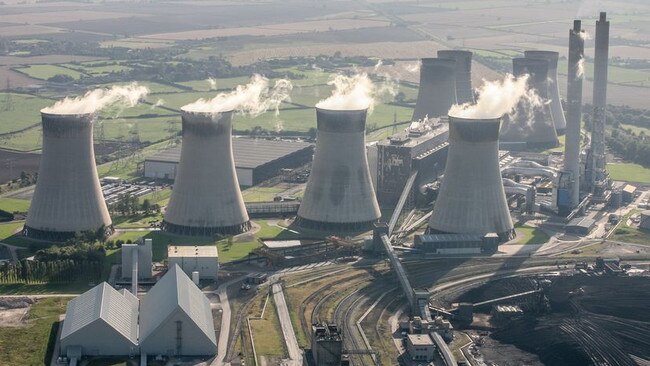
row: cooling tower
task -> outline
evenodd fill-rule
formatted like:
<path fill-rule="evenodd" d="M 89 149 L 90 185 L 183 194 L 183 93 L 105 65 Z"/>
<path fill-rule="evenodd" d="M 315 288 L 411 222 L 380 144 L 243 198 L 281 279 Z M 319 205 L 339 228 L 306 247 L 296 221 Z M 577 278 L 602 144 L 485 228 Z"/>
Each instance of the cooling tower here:
<path fill-rule="evenodd" d="M 41 112 L 42 119 L 43 139 L 42 153 L 37 182 L 25 226 L 25 232 L 29 237 L 46 240 L 61 241 L 74 236 L 76 232 L 89 231 L 96 231 L 103 228 L 110 229 L 112 223 L 102 193 L 97 173 L 93 144 L 93 124 L 95 116 L 91 114 L 77 115 L 60 115 Z"/>
<path fill-rule="evenodd" d="M 513 58 L 513 74 L 517 77 L 529 74 L 528 87 L 536 92 L 545 104 L 538 106 L 532 106 L 524 100 L 518 104 L 514 114 L 510 116 L 506 115 L 504 126 L 501 131 L 500 140 L 507 143 L 526 143 L 527 147 L 538 148 L 556 147 L 559 143 L 552 116 L 550 104 L 548 98 L 548 62 L 545 60 L 522 58 Z"/>
<path fill-rule="evenodd" d="M 579 204 L 580 171 L 580 164 L 579 160 L 580 150 L 580 138 L 582 111 L 583 72 L 580 65 L 584 57 L 584 43 L 585 33 L 581 28 L 581 24 L 580 20 L 575 20 L 573 29 L 569 31 L 569 41 L 567 99 L 567 121 L 564 162 L 564 170 L 571 174 L 570 193 L 570 207 L 574 208 Z"/>
<path fill-rule="evenodd" d="M 297 223 L 301 227 L 343 232 L 367 229 L 381 216 L 372 183 L 366 155 L 365 136 L 366 110 L 329 110 L 317 108 L 317 139 L 311 173 L 309 177 L 303 199 L 298 212 Z"/>
<path fill-rule="evenodd" d="M 451 106 L 456 103 L 456 61 L 451 59 L 435 58 L 423 58 L 421 62 L 420 75 L 420 81 L 417 101 L 412 119 L 414 121 L 420 120 L 426 117 L 432 118 L 446 116 Z"/>
<path fill-rule="evenodd" d="M 591 137 L 591 155 L 592 159 L 587 179 L 591 187 L 595 187 L 596 183 L 605 181 L 607 177 L 606 167 L 605 146 L 605 140 L 606 100 L 608 76 L 608 58 L 609 36 L 609 21 L 606 20 L 606 12 L 601 12 L 600 17 L 596 24 L 594 67 L 593 100 L 594 110 Z"/>
<path fill-rule="evenodd" d="M 471 74 L 472 60 L 472 52 L 459 50 L 439 50 L 437 54 L 439 58 L 446 59 L 452 59 L 456 61 L 456 95 L 457 103 L 461 104 L 466 103 L 474 103 L 474 96 L 472 86 Z"/>
<path fill-rule="evenodd" d="M 550 51 L 545 51 L 531 50 L 529 51 L 525 51 L 525 58 L 545 60 L 548 62 L 548 96 L 551 101 L 551 106 L 552 117 L 557 134 L 563 134 L 566 128 L 566 120 L 562 106 L 558 82 L 558 62 L 559 56 L 558 52 Z"/>
<path fill-rule="evenodd" d="M 237 234 L 247 231 L 250 227 L 249 219 L 240 190 L 234 164 L 231 142 L 232 112 L 225 112 L 217 114 L 187 111 L 182 110 L 182 143 L 180 160 L 170 201 L 165 214 L 164 229 L 171 233 L 196 236 L 210 236 L 218 234 Z"/>
<path fill-rule="evenodd" d="M 429 233 L 451 233 L 484 235 L 488 233 L 497 233 L 502 240 L 508 240 L 514 236 L 514 230 L 505 195 L 498 159 L 498 143 L 500 119 L 465 119 L 449 116 L 449 148 L 445 172 L 429 224 Z"/>

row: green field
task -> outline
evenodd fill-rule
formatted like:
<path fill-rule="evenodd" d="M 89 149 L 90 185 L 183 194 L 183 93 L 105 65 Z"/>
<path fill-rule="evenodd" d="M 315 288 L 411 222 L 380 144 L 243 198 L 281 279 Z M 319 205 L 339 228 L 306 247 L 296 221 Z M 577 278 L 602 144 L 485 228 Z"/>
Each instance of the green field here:
<path fill-rule="evenodd" d="M 265 202 L 272 201 L 277 195 L 286 190 L 278 187 L 251 187 L 241 192 L 245 202 Z"/>
<path fill-rule="evenodd" d="M 174 86 L 150 81 L 137 81 L 137 84 L 145 86 L 149 89 L 151 94 L 156 94 L 173 93 L 182 92 L 182 90 Z M 94 87 L 101 88 L 109 88 L 115 85 L 127 85 L 132 83 L 130 82 L 118 82 L 120 83 L 99 84 Z M 153 103 L 155 103 L 157 99 L 153 99 Z"/>
<path fill-rule="evenodd" d="M 546 243 L 551 238 L 543 230 L 533 227 L 524 224 L 524 225 L 516 224 L 515 229 L 517 235 L 516 239 L 509 244 L 530 245 L 537 245 Z"/>
<path fill-rule="evenodd" d="M 30 207 L 31 201 L 27 200 L 10 198 L 4 197 L 0 197 L 0 209 L 11 213 L 20 212 L 22 213 L 27 212 L 28 208 Z"/>
<path fill-rule="evenodd" d="M 54 103 L 54 101 L 26 94 L 8 93 L 0 93 L 0 134 L 12 132 L 23 129 L 30 126 L 40 124 L 40 109 L 41 109 Z M 1 144 L 4 146 L 4 142 Z"/>
<path fill-rule="evenodd" d="M 69 298 L 49 298 L 40 300 L 33 305 L 27 317 L 27 325 L 24 327 L 0 327 L 0 358 L 5 365 L 38 365 L 49 364 L 49 360 L 46 360 L 46 354 L 56 334 L 56 325 L 59 320 L 59 315 L 64 313 Z"/>
<path fill-rule="evenodd" d="M 650 184 L 650 169 L 642 166 L 638 164 L 628 163 L 610 163 L 606 166 L 612 180 L 626 181 L 639 183 Z"/>
<path fill-rule="evenodd" d="M 29 151 L 31 152 L 35 151 L 40 150 L 42 142 L 42 131 L 40 125 L 18 133 L 14 133 L 2 140 L 2 144 L 5 148 L 17 150 L 26 152 Z"/>
<path fill-rule="evenodd" d="M 650 128 L 646 128 L 628 124 L 621 124 L 621 128 L 632 131 L 634 134 L 639 135 L 643 132 L 646 136 L 650 136 Z"/>
<path fill-rule="evenodd" d="M 30 65 L 25 67 L 17 68 L 15 70 L 23 73 L 33 78 L 44 80 L 46 80 L 56 75 L 65 75 L 77 80 L 86 75 L 84 73 L 61 66 L 53 65 Z"/>
<path fill-rule="evenodd" d="M 650 71 L 641 69 L 631 69 L 614 66 L 609 66 L 608 71 L 608 82 L 612 83 L 638 86 L 649 87 L 650 85 Z M 593 81 L 593 63 L 585 62 L 585 78 Z M 562 75 L 566 75 L 567 65 L 567 60 L 566 59 L 558 61 L 558 73 Z"/>
<path fill-rule="evenodd" d="M 646 245 L 650 245 L 650 231 L 636 227 L 632 227 L 627 224 L 628 219 L 633 215 L 638 213 L 640 210 L 633 210 L 622 218 L 620 223 L 613 233 L 610 237 L 610 239 L 617 241 L 640 244 Z"/>
<path fill-rule="evenodd" d="M 133 137 L 138 136 L 140 141 L 154 143 L 171 138 L 168 130 L 172 125 L 175 130 L 180 130 L 180 126 L 181 122 L 180 117 L 157 117 L 155 118 L 119 119 L 114 119 L 101 121 L 104 132 L 104 139 L 109 140 L 124 141 L 129 140 Z"/>

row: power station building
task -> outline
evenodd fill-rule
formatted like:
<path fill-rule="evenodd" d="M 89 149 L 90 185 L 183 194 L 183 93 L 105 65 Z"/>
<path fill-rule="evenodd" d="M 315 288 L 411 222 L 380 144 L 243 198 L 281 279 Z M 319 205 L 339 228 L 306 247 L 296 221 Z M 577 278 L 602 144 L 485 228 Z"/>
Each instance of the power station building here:
<path fill-rule="evenodd" d="M 377 195 L 380 205 L 389 207 L 396 205 L 411 175 L 418 172 L 409 199 L 411 203 L 417 204 L 422 194 L 422 187 L 433 181 L 444 172 L 447 157 L 449 128 L 446 124 L 435 123 L 437 124 L 411 126 L 407 131 L 390 137 L 377 143 Z"/>
<path fill-rule="evenodd" d="M 226 234 L 237 234 L 247 231 L 250 227 L 249 217 L 244 204 L 236 174 L 231 144 L 232 112 L 223 112 L 218 114 L 197 112 L 182 111 L 182 120 L 183 142 L 179 167 L 163 223 L 163 229 L 172 233 L 184 235 L 207 236 Z"/>
<path fill-rule="evenodd" d="M 152 278 L 153 274 L 152 268 L 153 264 L 152 239 L 145 239 L 133 244 L 122 244 L 121 248 L 122 278 L 124 280 L 131 280 L 135 270 L 137 267 L 137 274 L 138 280 L 148 280 Z M 136 267 L 134 261 L 138 262 Z"/>
<path fill-rule="evenodd" d="M 411 120 L 416 121 L 422 120 L 426 117 L 433 118 L 446 116 L 451 106 L 457 102 L 456 95 L 456 73 L 457 67 L 455 59 L 443 58 L 423 58 L 421 61 L 419 90 L 414 113 Z"/>
<path fill-rule="evenodd" d="M 369 229 L 381 216 L 371 177 L 366 153 L 365 138 L 366 110 L 329 110 L 316 108 L 318 129 L 316 146 L 312 168 L 298 213 L 296 223 L 302 227 L 322 230 L 353 231 Z"/>
<path fill-rule="evenodd" d="M 495 232 L 501 240 L 510 240 L 514 235 L 514 229 L 507 202 L 500 170 L 498 144 L 500 118 L 486 119 L 466 119 L 449 116 L 449 149 L 445 172 L 429 223 L 429 234 L 467 234 L 484 235 Z"/>
<path fill-rule="evenodd" d="M 178 265 L 188 276 L 192 276 L 193 272 L 198 272 L 200 279 L 216 280 L 218 276 L 219 265 L 218 264 L 218 252 L 217 247 L 213 245 L 197 246 L 174 246 L 168 246 L 168 262 L 170 266 Z"/>
<path fill-rule="evenodd" d="M 253 186 L 278 175 L 282 169 L 298 167 L 310 162 L 313 155 L 314 145 L 310 143 L 299 141 L 256 139 L 241 137 L 234 137 L 232 141 L 233 154 L 237 178 L 241 186 Z M 182 146 L 178 146 L 163 151 L 145 159 L 144 166 L 144 176 L 148 178 L 174 180 L 178 172 Z"/>
<path fill-rule="evenodd" d="M 101 189 L 97 173 L 93 143 L 93 124 L 95 116 L 91 114 L 75 115 L 60 115 L 41 112 L 43 133 L 43 144 L 38 179 L 24 228 L 26 235 L 32 238 L 55 241 L 63 241 L 82 231 L 110 231 L 112 223 Z"/>

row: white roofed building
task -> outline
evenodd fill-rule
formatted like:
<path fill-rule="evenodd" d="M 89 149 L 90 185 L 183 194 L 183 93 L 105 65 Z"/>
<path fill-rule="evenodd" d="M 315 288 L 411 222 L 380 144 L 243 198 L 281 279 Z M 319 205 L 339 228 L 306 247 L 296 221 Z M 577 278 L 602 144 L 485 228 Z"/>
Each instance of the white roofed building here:
<path fill-rule="evenodd" d="M 119 292 L 104 282 L 75 298 L 68 303 L 60 337 L 61 355 L 74 354 L 88 356 L 111 356 L 134 355 L 138 354 L 138 299 L 127 291 Z"/>
<path fill-rule="evenodd" d="M 171 265 L 169 270 L 147 294 L 141 303 L 140 320 L 140 351 L 150 356 L 160 355 L 173 356 L 210 356 L 216 354 L 217 346 L 212 314 L 209 300 L 184 272 L 178 265 Z"/>

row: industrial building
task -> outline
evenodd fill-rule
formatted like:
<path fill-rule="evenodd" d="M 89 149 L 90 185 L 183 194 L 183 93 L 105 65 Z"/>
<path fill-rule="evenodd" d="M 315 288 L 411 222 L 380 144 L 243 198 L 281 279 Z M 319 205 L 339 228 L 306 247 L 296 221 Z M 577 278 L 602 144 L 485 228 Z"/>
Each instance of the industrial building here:
<path fill-rule="evenodd" d="M 297 224 L 302 227 L 336 231 L 352 231 L 369 229 L 381 216 L 370 174 L 367 158 L 365 143 L 366 110 L 329 110 L 316 108 L 317 118 L 317 140 L 312 168 L 298 213 Z"/>
<path fill-rule="evenodd" d="M 596 222 L 593 218 L 585 217 L 577 217 L 568 222 L 565 228 L 565 233 L 575 234 L 579 235 L 584 236 L 588 235 L 596 226 Z"/>
<path fill-rule="evenodd" d="M 199 279 L 203 279 L 216 280 L 218 276 L 219 265 L 218 264 L 218 254 L 217 247 L 213 245 L 197 246 L 168 246 L 168 260 L 169 266 L 178 265 L 188 276 L 192 277 L 194 272 L 198 273 Z"/>
<path fill-rule="evenodd" d="M 60 355 L 79 361 L 82 356 L 126 356 L 138 354 L 138 299 L 126 290 L 118 291 L 105 282 L 103 282 L 72 300 L 68 303 L 60 337 Z"/>
<path fill-rule="evenodd" d="M 609 27 L 610 23 L 607 19 L 605 12 L 601 12 L 599 19 L 596 23 L 595 38 L 594 68 L 593 91 L 593 113 L 591 135 L 591 144 L 585 173 L 588 190 L 598 197 L 605 196 L 605 191 L 609 188 L 610 182 L 606 167 L 605 136 L 608 72 L 609 36 Z"/>
<path fill-rule="evenodd" d="M 474 103 L 474 94 L 472 86 L 472 78 L 471 74 L 472 60 L 472 51 L 454 50 L 440 50 L 437 52 L 438 58 L 447 59 L 452 59 L 456 61 L 456 68 L 455 72 L 456 82 L 456 98 L 458 104 L 470 103 Z"/>
<path fill-rule="evenodd" d="M 139 338 L 141 352 L 151 356 L 163 355 L 168 356 L 210 356 L 216 354 L 217 346 L 213 319 L 209 300 L 183 271 L 178 265 L 172 265 L 169 270 L 147 294 L 141 302 Z"/>
<path fill-rule="evenodd" d="M 311 351 L 315 366 L 337 366 L 341 365 L 343 349 L 343 341 L 341 333 L 338 327 L 333 324 L 312 324 L 311 347 Z"/>
<path fill-rule="evenodd" d="M 58 115 L 41 112 L 43 136 L 42 154 L 37 183 L 28 213 L 24 229 L 26 235 L 33 238 L 54 241 L 63 241 L 73 236 L 78 232 L 103 230 L 110 233 L 112 222 L 101 189 L 97 173 L 93 143 L 93 125 L 95 116 L 91 114 L 77 115 Z"/>
<path fill-rule="evenodd" d="M 493 254 L 497 252 L 500 240 L 497 234 L 492 233 L 484 235 L 462 234 L 440 234 L 416 235 L 414 241 L 414 247 L 426 253 L 446 255 L 468 255 Z"/>
<path fill-rule="evenodd" d="M 456 70 L 457 68 L 455 59 L 441 58 L 423 58 L 421 61 L 419 90 L 412 121 L 419 121 L 425 118 L 433 118 L 446 116 L 451 106 L 457 102 L 456 97 Z"/>
<path fill-rule="evenodd" d="M 417 176 L 411 190 L 411 194 L 409 198 L 410 203 L 418 203 L 422 197 L 423 187 L 437 178 L 444 172 L 447 157 L 449 129 L 448 125 L 438 123 L 427 125 L 416 123 L 404 132 L 378 142 L 377 147 L 377 197 L 381 206 L 390 207 L 396 205 L 409 179 L 413 173 L 417 172 Z"/>
<path fill-rule="evenodd" d="M 558 207 L 561 215 L 565 216 L 579 204 L 580 200 L 581 175 L 580 154 L 581 150 L 580 141 L 582 114 L 582 94 L 584 74 L 581 70 L 580 62 L 584 62 L 584 39 L 586 38 L 585 31 L 581 29 L 581 20 L 574 20 L 573 28 L 569 32 L 568 76 L 567 77 L 567 112 L 566 121 L 567 125 L 566 132 L 564 158 L 564 169 L 569 175 L 568 194 L 567 201 L 558 201 Z"/>
<path fill-rule="evenodd" d="M 145 239 L 133 244 L 122 244 L 121 249 L 122 277 L 123 280 L 131 280 L 135 271 L 137 271 L 137 280 L 147 280 L 152 278 L 153 274 L 152 268 L 153 262 L 152 243 L 152 239 Z M 137 262 L 136 266 L 133 265 Z"/>
<path fill-rule="evenodd" d="M 253 186 L 278 175 L 282 169 L 299 167 L 310 162 L 312 158 L 314 145 L 303 141 L 276 140 L 258 139 L 243 137 L 233 137 L 232 144 L 235 168 L 238 181 L 241 186 Z M 163 151 L 145 159 L 144 166 L 144 176 L 148 178 L 173 180 L 176 176 L 180 159 L 182 146 L 178 146 Z"/>
<path fill-rule="evenodd" d="M 409 355 L 413 361 L 426 362 L 431 362 L 434 358 L 436 348 L 434 343 L 431 337 L 427 334 L 408 334 L 406 340 L 406 348 Z"/>
<path fill-rule="evenodd" d="M 650 210 L 645 210 L 640 213 L 639 228 L 640 229 L 646 230 L 650 230 Z"/>
<path fill-rule="evenodd" d="M 524 52 L 525 58 L 544 60 L 548 62 L 548 97 L 551 102 L 550 106 L 553 120 L 556 131 L 559 134 L 564 134 L 566 127 L 566 121 L 561 101 L 558 80 L 558 67 L 559 53 L 554 51 L 534 50 L 528 50 Z"/>
<path fill-rule="evenodd" d="M 449 116 L 449 149 L 445 172 L 429 223 L 428 233 L 448 233 L 484 235 L 491 233 L 497 233 L 501 240 L 510 240 L 514 235 L 514 229 L 507 202 L 499 166 L 499 156 L 498 143 L 500 118 L 488 119 L 466 119 Z"/>
<path fill-rule="evenodd" d="M 552 115 L 551 104 L 544 103 L 540 106 L 532 105 L 527 99 L 521 99 L 515 108 L 513 115 L 506 114 L 499 138 L 501 147 L 505 149 L 546 148 L 558 146 L 559 142 Z M 543 59 L 513 58 L 513 74 L 517 77 L 528 75 L 528 89 L 534 89 L 543 102 L 548 99 L 549 62 Z"/>
<path fill-rule="evenodd" d="M 164 230 L 175 234 L 201 236 L 206 236 L 230 234 L 234 235 L 250 230 L 249 216 L 246 210 L 236 174 L 231 144 L 232 112 L 224 112 L 218 114 L 182 111 L 182 121 L 183 141 L 181 159 L 169 203 L 166 210 L 163 225 Z"/>

